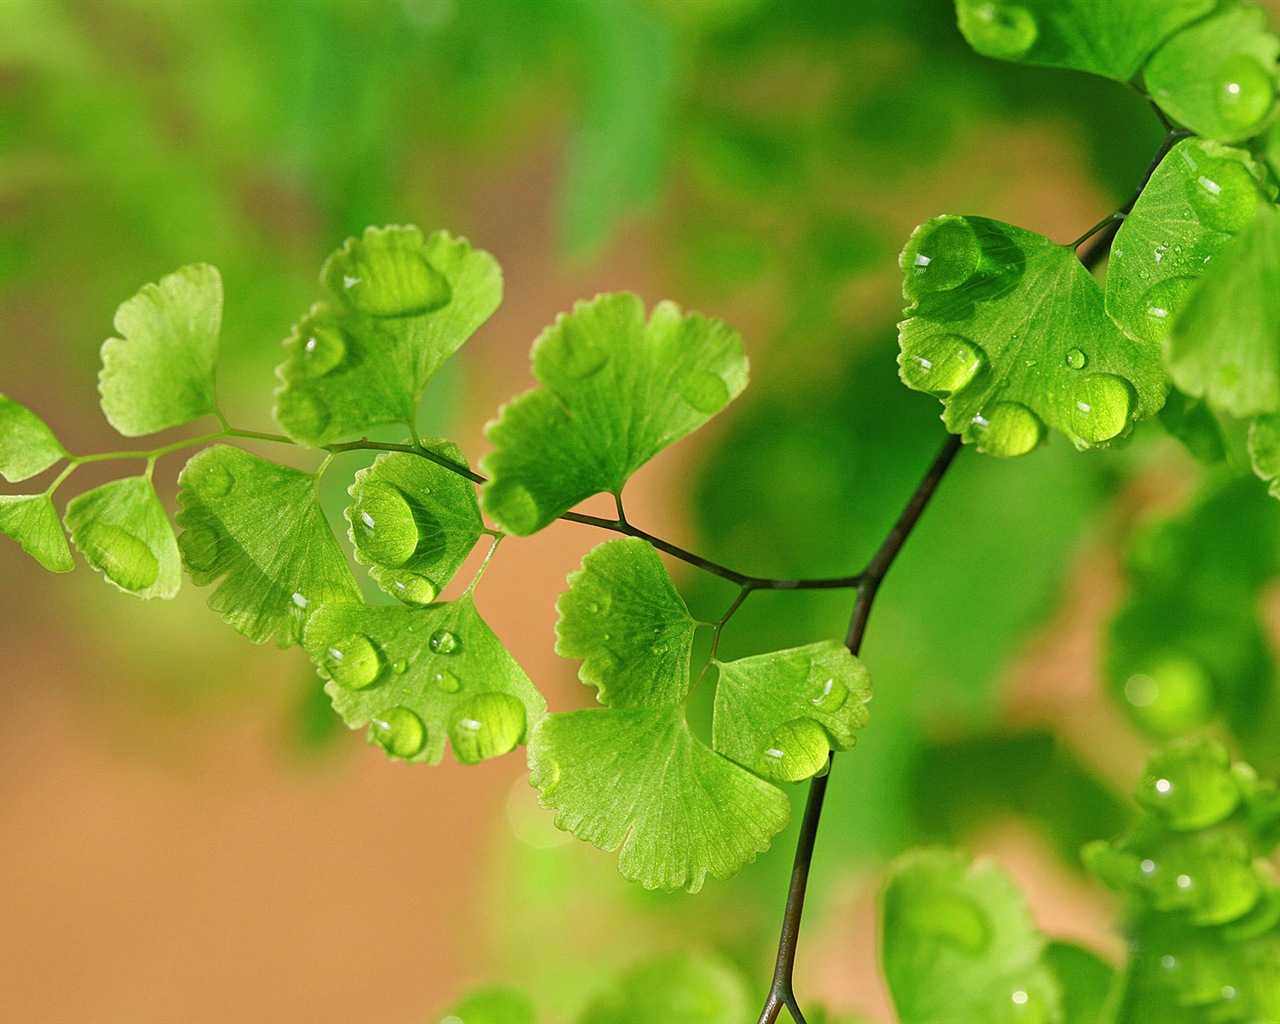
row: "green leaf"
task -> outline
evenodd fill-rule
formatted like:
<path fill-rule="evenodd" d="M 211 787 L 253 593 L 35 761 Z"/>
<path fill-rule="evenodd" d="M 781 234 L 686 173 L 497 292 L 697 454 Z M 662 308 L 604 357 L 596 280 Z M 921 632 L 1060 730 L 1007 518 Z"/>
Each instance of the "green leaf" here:
<path fill-rule="evenodd" d="M 440 231 L 425 239 L 416 227 L 368 228 L 361 239 L 351 238 L 325 262 L 320 278 L 332 297 L 315 305 L 284 342 L 285 359 L 276 372 L 282 383 L 276 392 L 275 418 L 285 432 L 302 443 L 317 447 L 389 422 L 413 427 L 419 398 L 439 368 L 499 306 L 502 292 L 501 271 L 492 256 Z"/>
<path fill-rule="evenodd" d="M 525 993 L 511 988 L 496 986 L 487 986 L 470 991 L 436 1020 L 436 1024 L 537 1024 L 534 1005 Z"/>
<path fill-rule="evenodd" d="M 855 744 L 855 732 L 869 720 L 866 704 L 871 695 L 870 678 L 863 664 L 841 644 L 831 640 L 720 664 L 713 723 L 713 748 L 757 774 L 776 781 L 793 782 L 809 778 L 827 765 L 828 750 L 848 750 Z"/>
<path fill-rule="evenodd" d="M 1266 12 L 1256 5 L 1229 2 L 1207 18 L 1176 33 L 1150 57 L 1143 74 L 1149 94 L 1166 113 L 1196 133 L 1225 142 L 1239 142 L 1261 133 L 1271 120 L 1275 105 L 1280 40 L 1268 30 Z M 1118 8 L 1144 5 L 1112 4 Z"/>
<path fill-rule="evenodd" d="M 1124 435 L 1135 420 L 1158 412 L 1168 388 L 1156 347 L 1127 340 L 1105 313 L 1102 291 L 1071 250 L 1034 233 L 984 218 L 944 216 L 926 222 L 914 231 L 901 257 L 907 318 L 900 326 L 900 373 L 907 386 L 941 397 L 947 428 L 992 455 L 1017 456 L 1033 450 L 1044 438 L 1046 424 L 1063 432 L 1078 449 L 1094 447 Z"/>
<path fill-rule="evenodd" d="M 648 888 L 700 890 L 707 874 L 725 879 L 763 850 L 789 818 L 789 801 L 781 791 L 713 751 L 691 733 L 683 706 L 691 685 L 689 660 L 694 624 L 650 544 L 630 537 L 606 542 L 587 554 L 559 603 L 558 652 L 585 659 L 580 674 L 584 683 L 596 686 L 606 709 L 549 714 L 534 732 L 528 748 L 532 782 L 544 807 L 557 809 L 556 825 L 608 852 L 620 849 L 619 870 Z"/>
<path fill-rule="evenodd" d="M 183 559 L 194 582 L 201 586 L 222 580 L 207 602 L 224 620 L 258 644 L 274 636 L 281 647 L 301 642 L 304 621 L 316 607 L 331 602 L 359 602 L 360 595 L 346 561 L 316 499 L 317 476 L 270 462 L 232 446 L 216 445 L 199 453 L 186 464 L 179 478 L 179 512 L 175 521 L 184 528 L 179 541 Z"/>
<path fill-rule="evenodd" d="M 99 385 L 102 408 L 109 422 L 122 435 L 131 437 L 149 434 L 216 412 L 215 368 L 223 305 L 222 283 L 217 269 L 204 263 L 183 267 L 154 284 L 148 284 L 119 307 L 113 324 L 122 337 L 110 338 L 102 345 Z"/>
<path fill-rule="evenodd" d="M 1109 994 L 1116 982 L 1117 972 L 1112 966 L 1089 950 L 1073 944 L 1061 942 L 1051 942 L 1046 947 L 1043 960 L 1057 980 L 1062 1000 L 1062 1024 L 1112 1024 L 1111 1019 L 1104 1016 Z"/>
<path fill-rule="evenodd" d="M 354 501 L 345 511 L 357 561 L 370 567 L 370 575 L 385 592 L 409 604 L 430 604 L 450 581 L 484 531 L 473 482 L 419 455 L 395 452 L 380 455 L 372 466 L 357 473 L 349 492 Z M 467 461 L 459 447 L 447 441 L 424 442 L 429 450 L 464 468 Z"/>
<path fill-rule="evenodd" d="M 619 292 L 576 304 L 571 314 L 559 318 L 536 340 L 532 353 L 533 373 L 544 384 L 507 404 L 486 431 L 496 450 L 482 459 L 482 467 L 492 478 L 483 491 L 484 510 L 507 531 L 524 536 L 539 530 L 584 498 L 603 491 L 617 495 L 632 473 L 661 450 L 698 428 L 741 392 L 747 381 L 747 362 L 739 335 L 720 321 L 692 313 L 685 316 L 672 302 L 659 303 L 646 324 L 643 305 L 636 295 Z"/>
<path fill-rule="evenodd" d="M 592 710 L 547 715 L 535 731 L 528 747 L 532 784 L 540 790 L 542 806 L 556 809 L 556 826 L 606 851 L 620 850 L 619 871 L 647 888 L 701 890 L 707 875 L 726 879 L 764 850 L 789 819 L 789 801 L 781 791 L 709 749 L 691 734 L 681 704 L 660 708 Z"/>
<path fill-rule="evenodd" d="M 1171 435 L 1181 441 L 1198 462 L 1208 465 L 1218 464 L 1226 460 L 1228 451 L 1227 440 L 1222 425 L 1206 402 L 1189 398 L 1176 388 L 1172 388 L 1159 415 L 1160 422 Z"/>
<path fill-rule="evenodd" d="M 383 747 L 391 757 L 434 764 L 440 762 L 448 738 L 456 760 L 467 765 L 504 754 L 526 741 L 528 732 L 545 712 L 546 703 L 517 663 L 479 615 L 469 593 L 455 601 L 417 608 L 333 604 L 318 610 L 307 624 L 304 646 L 324 678 L 335 709 L 353 729 L 369 724 L 369 741 Z"/>
<path fill-rule="evenodd" d="M 1199 830 L 1218 823 L 1234 812 L 1241 802 L 1241 789 L 1231 769 L 1229 752 L 1224 745 L 1214 740 L 1200 739 L 1170 745 L 1152 756 L 1148 761 L 1135 794 L 1137 800 L 1171 829 L 1179 831 Z"/>
<path fill-rule="evenodd" d="M 1154 2 L 1118 2 L 1114 0 L 956 0 L 958 23 L 965 38 L 977 52 L 990 57 L 1031 65 L 1077 69 L 1125 82 L 1133 78 L 1152 51 L 1170 34 L 1213 9 L 1214 0 L 1158 0 Z"/>
<path fill-rule="evenodd" d="M 20 482 L 38 474 L 67 456 L 66 451 L 45 423 L 22 405 L 0 394 L 0 476 L 11 482 Z"/>
<path fill-rule="evenodd" d="M 740 970 L 717 956 L 681 951 L 654 958 L 629 971 L 606 992 L 596 997 L 578 1019 L 578 1024 L 738 1024 L 754 1017 L 752 994 Z"/>
<path fill-rule="evenodd" d="M 1215 257 L 1174 323 L 1167 349 L 1168 368 L 1175 384 L 1189 395 L 1206 398 L 1214 408 L 1242 418 L 1280 411 L 1280 209 L 1265 202 L 1247 227 Z"/>
<path fill-rule="evenodd" d="M 49 496 L 42 495 L 0 495 L 0 531 L 17 541 L 25 551 L 52 572 L 69 572 L 75 567 L 71 552 L 56 511 Z"/>
<path fill-rule="evenodd" d="M 958 1021 L 981 1021 L 986 1024 L 1032 1020 L 1061 1021 L 1060 997 L 1056 981 L 1043 962 L 1044 939 L 1034 927 L 1025 900 L 1005 871 L 991 861 L 971 862 L 966 854 L 938 849 L 910 851 L 890 866 L 882 898 L 882 956 L 885 975 L 901 1024 L 953 1024 Z"/>
<path fill-rule="evenodd" d="M 1268 482 L 1269 493 L 1273 496 L 1280 497 L 1280 414 L 1270 414 L 1258 417 L 1251 422 L 1248 434 L 1248 449 L 1252 466 L 1256 475 Z"/>
<path fill-rule="evenodd" d="M 598 702 L 614 708 L 662 707 L 683 699 L 689 687 L 689 660 L 696 626 L 653 546 L 637 538 L 622 538 L 600 544 L 584 557 L 580 568 L 567 577 L 571 588 L 558 598 L 557 653 L 565 657 L 584 659 L 578 675 L 583 683 L 599 688 Z"/>
<path fill-rule="evenodd" d="M 67 506 L 65 521 L 75 545 L 89 563 L 118 588 L 142 598 L 173 598 L 181 586 L 181 561 L 173 529 L 148 474 L 114 481 L 77 496 Z"/>
<path fill-rule="evenodd" d="M 1263 170 L 1245 150 L 1223 146 L 1209 140 L 1189 139 L 1178 143 L 1160 164 L 1118 232 L 1110 254 L 1106 282 L 1106 310 L 1129 336 L 1140 342 L 1158 343 L 1164 341 L 1177 315 L 1211 260 L 1254 218 L 1262 195 Z"/>

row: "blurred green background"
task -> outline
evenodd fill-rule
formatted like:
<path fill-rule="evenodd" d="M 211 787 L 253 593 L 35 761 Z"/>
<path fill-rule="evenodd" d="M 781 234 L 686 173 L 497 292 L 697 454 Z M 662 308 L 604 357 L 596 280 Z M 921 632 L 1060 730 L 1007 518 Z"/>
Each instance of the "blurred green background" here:
<path fill-rule="evenodd" d="M 961 40 L 949 0 L 412 0 L 389 2 L 7 2 L 0 5 L 0 390 L 43 415 L 74 453 L 123 448 L 96 411 L 96 353 L 120 301 L 184 262 L 216 263 L 227 285 L 219 396 L 236 426 L 267 430 L 280 339 L 316 297 L 322 258 L 365 224 L 412 223 L 466 235 L 504 265 L 508 301 L 427 394 L 423 426 L 455 438 L 474 461 L 485 449 L 481 428 L 500 402 L 528 386 L 526 347 L 574 299 L 621 288 L 725 318 L 745 335 L 755 384 L 718 422 L 641 473 L 628 509 L 644 527 L 751 574 L 824 575 L 854 572 L 874 549 L 943 439 L 937 404 L 896 379 L 897 250 L 915 224 L 942 212 L 984 214 L 1070 241 L 1129 196 L 1162 132 L 1133 92 L 1077 73 L 1024 69 L 980 59 Z M 339 725 L 301 653 L 255 649 L 220 623 L 192 587 L 170 606 L 130 604 L 86 570 L 54 579 L 6 541 L 0 547 L 0 847 L 8 867 L 0 923 L 0 1018 L 31 1020 L 424 1020 L 465 984 L 496 979 L 529 987 L 551 1022 L 566 1020 L 616 967 L 683 944 L 722 951 L 764 989 L 795 843 L 792 829 L 743 874 L 696 897 L 650 894 L 621 881 L 610 857 L 559 835 L 537 809 L 518 756 L 468 769 L 393 766 Z M 1026 886 L 1042 927 L 1114 954 L 1113 902 L 1083 879 L 1075 851 L 1124 827 L 1129 782 L 1154 736 L 1180 731 L 1125 697 L 1125 681 L 1172 665 L 1208 695 L 1205 712 L 1262 771 L 1280 766 L 1274 703 L 1278 505 L 1226 468 L 1204 469 L 1152 424 L 1125 446 L 1080 456 L 1060 439 L 1012 464 L 964 453 L 885 586 L 863 651 L 877 684 L 870 728 L 834 769 L 800 956 L 798 988 L 812 1000 L 886 1020 L 871 927 L 878 866 L 913 843 L 954 840 L 997 855 Z M 481 608 L 557 709 L 590 700 L 551 651 L 554 595 L 596 535 L 564 523 L 504 552 L 482 588 Z M 844 634 L 850 594 L 754 595 L 727 630 L 722 657 Z M 693 611 L 719 615 L 731 594 L 683 572 Z M 1234 537 L 1220 558 L 1203 556 L 1204 538 Z M 342 485 L 331 472 L 330 510 L 340 522 Z M 170 497 L 179 464 L 161 464 Z"/>

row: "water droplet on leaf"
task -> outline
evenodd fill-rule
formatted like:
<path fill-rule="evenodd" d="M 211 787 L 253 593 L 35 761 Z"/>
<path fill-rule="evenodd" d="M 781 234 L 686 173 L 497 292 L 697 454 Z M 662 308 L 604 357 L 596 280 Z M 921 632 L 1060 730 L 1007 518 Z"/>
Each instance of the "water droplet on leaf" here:
<path fill-rule="evenodd" d="M 846 703 L 848 696 L 848 690 L 844 683 L 833 676 L 826 679 L 822 684 L 815 696 L 810 699 L 816 709 L 829 713 L 837 711 Z"/>
<path fill-rule="evenodd" d="M 455 714 L 449 733 L 455 757 L 460 763 L 471 764 L 507 753 L 515 748 L 523 738 L 526 726 L 525 708 L 518 699 L 508 694 L 491 692 L 479 695 L 467 701 Z"/>
<path fill-rule="evenodd" d="M 724 407 L 730 400 L 730 392 L 727 383 L 717 374 L 702 370 L 695 370 L 682 375 L 677 384 L 678 392 L 694 409 L 705 414 L 714 414 Z"/>
<path fill-rule="evenodd" d="M 449 629 L 442 629 L 434 632 L 429 639 L 429 648 L 435 654 L 448 656 L 460 652 L 462 644 L 458 635 Z"/>
<path fill-rule="evenodd" d="M 948 217 L 924 226 L 912 238 L 903 254 L 902 263 L 909 291 L 932 292 L 952 290 L 968 281 L 977 270 L 982 256 L 982 249 L 977 236 L 966 220 L 956 217 Z"/>
<path fill-rule="evenodd" d="M 290 387 L 280 394 L 277 409 L 277 419 L 289 432 L 304 438 L 318 437 L 328 425 L 331 417 L 330 410 L 324 401 L 317 396 L 307 391 L 301 391 L 294 387 Z"/>
<path fill-rule="evenodd" d="M 369 740 L 383 747 L 390 756 L 407 759 L 416 756 L 426 745 L 427 732 L 423 721 L 412 711 L 404 707 L 394 707 L 374 717 L 371 721 L 369 729 Z"/>
<path fill-rule="evenodd" d="M 1079 370 L 1083 369 L 1087 364 L 1087 357 L 1081 349 L 1077 348 L 1072 348 L 1066 353 L 1065 360 L 1067 366 L 1072 369 Z"/>
<path fill-rule="evenodd" d="M 974 432 L 980 451 L 999 457 L 1016 457 L 1031 451 L 1041 442 L 1045 433 L 1045 425 L 1030 409 L 1018 403 L 1002 401 L 974 421 Z"/>
<path fill-rule="evenodd" d="M 1276 91 L 1276 83 L 1259 61 L 1248 54 L 1240 53 L 1228 59 L 1223 65 L 1216 93 L 1217 110 L 1223 122 L 1232 132 L 1249 134 L 1249 130 L 1264 120 L 1271 111 Z"/>
<path fill-rule="evenodd" d="M 226 467 L 215 462 L 208 466 L 203 476 L 201 490 L 210 497 L 222 497 L 230 493 L 234 486 L 234 476 Z"/>
<path fill-rule="evenodd" d="M 92 523 L 84 529 L 77 539 L 77 545 L 90 563 L 101 570 L 109 579 L 124 590 L 134 592 L 144 590 L 156 583 L 159 575 L 159 564 L 153 552 L 141 539 L 117 526 L 104 523 Z"/>
<path fill-rule="evenodd" d="M 962 4 L 958 12 L 961 28 L 980 52 L 1005 59 L 1014 59 L 1024 56 L 1034 45 L 1038 36 L 1038 25 L 1033 15 L 1025 8 L 998 0 L 985 2 Z"/>
<path fill-rule="evenodd" d="M 1163 280 L 1147 290 L 1140 301 L 1140 313 L 1134 327 L 1145 340 L 1155 343 L 1161 343 L 1167 335 L 1174 320 L 1195 282 L 1194 278 L 1187 276 L 1175 276 Z"/>
<path fill-rule="evenodd" d="M 219 556 L 219 542 L 217 533 L 212 529 L 201 527 L 186 529 L 179 537 L 179 545 L 186 564 L 192 571 L 201 572 L 210 570 L 217 564 Z"/>
<path fill-rule="evenodd" d="M 454 673 L 446 669 L 442 669 L 435 672 L 433 678 L 435 685 L 444 692 L 451 693 L 457 693 L 461 688 L 461 682 L 458 676 Z"/>
<path fill-rule="evenodd" d="M 301 342 L 301 366 L 304 376 L 311 379 L 323 377 L 340 365 L 346 356 L 347 344 L 343 332 L 336 326 L 325 324 L 315 324 Z"/>
<path fill-rule="evenodd" d="M 1130 424 L 1136 400 L 1132 387 L 1120 377 L 1108 374 L 1090 374 L 1076 380 L 1071 389 L 1069 415 L 1072 429 L 1079 438 L 1088 443 L 1101 443 L 1112 439 L 1121 434 Z"/>
<path fill-rule="evenodd" d="M 402 566 L 412 558 L 421 538 L 411 505 L 405 495 L 394 486 L 377 480 L 359 484 L 351 518 L 353 538 L 360 552 L 376 564 L 394 568 Z"/>
<path fill-rule="evenodd" d="M 327 649 L 325 655 L 325 668 L 336 684 L 348 689 L 361 689 L 369 686 L 377 681 L 382 672 L 383 664 L 379 650 L 369 638 L 364 635 L 356 634 L 336 642 Z"/>
<path fill-rule="evenodd" d="M 1218 823 L 1233 813 L 1242 798 L 1239 784 L 1230 769 L 1230 757 L 1225 747 L 1210 740 L 1169 746 L 1149 760 L 1143 780 L 1136 794 L 1139 802 L 1151 809 L 1171 828 L 1178 830 L 1199 830 Z"/>
<path fill-rule="evenodd" d="M 775 781 L 794 782 L 811 777 L 825 765 L 830 747 L 826 733 L 818 723 L 809 718 L 799 718 L 784 724 L 765 747 L 754 767 L 758 774 Z"/>
<path fill-rule="evenodd" d="M 940 396 L 947 396 L 961 390 L 972 381 L 986 363 L 985 354 L 981 348 L 964 336 L 956 334 L 933 335 L 917 343 L 909 343 L 899 360 L 903 379 L 909 386 Z"/>
<path fill-rule="evenodd" d="M 341 285 L 336 289 L 347 306 L 358 315 L 375 318 L 399 318 L 419 316 L 440 308 L 450 301 L 451 291 L 447 281 L 416 248 L 398 244 L 388 235 L 370 243 L 354 242 L 348 251 L 337 254 L 335 266 L 326 273 L 327 282 Z"/>
<path fill-rule="evenodd" d="M 1239 161 L 1226 158 L 1209 158 L 1201 161 L 1195 169 L 1196 178 L 1188 184 L 1188 198 L 1201 223 L 1214 230 L 1235 234 L 1250 222 L 1256 212 L 1260 192 L 1257 183 L 1246 167 Z"/>
<path fill-rule="evenodd" d="M 427 605 L 433 602 L 438 594 L 438 590 L 433 581 L 424 576 L 406 573 L 397 575 L 390 588 L 394 596 L 399 600 L 405 603 L 415 605 Z"/>

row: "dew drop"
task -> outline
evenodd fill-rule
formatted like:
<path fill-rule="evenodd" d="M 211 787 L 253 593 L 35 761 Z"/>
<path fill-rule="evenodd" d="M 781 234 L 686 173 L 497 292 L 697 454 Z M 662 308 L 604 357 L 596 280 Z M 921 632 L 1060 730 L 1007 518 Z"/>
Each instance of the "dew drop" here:
<path fill-rule="evenodd" d="M 362 689 L 375 683 L 382 673 L 383 661 L 377 646 L 365 635 L 355 634 L 339 641 L 328 647 L 325 653 L 325 667 L 333 681 L 346 689 Z"/>
<path fill-rule="evenodd" d="M 399 318 L 419 316 L 440 308 L 449 302 L 451 295 L 449 283 L 416 247 L 413 241 L 404 237 L 387 234 L 369 243 L 357 241 L 336 256 L 333 266 L 326 269 L 326 280 L 353 312 L 366 317 L 381 318 Z"/>
<path fill-rule="evenodd" d="M 1217 110 L 1223 122 L 1233 133 L 1252 134 L 1249 130 L 1264 120 L 1271 111 L 1276 91 L 1276 83 L 1259 61 L 1247 54 L 1239 53 L 1227 60 L 1223 65 L 1216 91 Z"/>
<path fill-rule="evenodd" d="M 976 234 L 965 219 L 957 217 L 945 217 L 923 224 L 912 237 L 902 257 L 902 265 L 908 285 L 918 291 L 931 292 L 952 290 L 968 281 L 978 269 L 982 254 L 981 246 Z"/>
<path fill-rule="evenodd" d="M 426 744 L 427 732 L 423 721 L 410 709 L 403 707 L 394 707 L 375 716 L 371 721 L 369 731 L 369 740 L 383 747 L 390 756 L 408 759 L 420 753 Z"/>
<path fill-rule="evenodd" d="M 830 747 L 826 733 L 818 723 L 808 718 L 798 718 L 784 724 L 765 747 L 756 764 L 757 773 L 774 781 L 795 782 L 814 776 L 826 763 Z"/>
<path fill-rule="evenodd" d="M 276 418 L 289 432 L 302 438 L 311 438 L 319 436 L 329 424 L 331 416 L 329 408 L 323 400 L 308 391 L 301 391 L 294 387 L 289 387 L 280 395 L 276 409 Z"/>
<path fill-rule="evenodd" d="M 724 407 L 730 400 L 729 387 L 722 377 L 715 373 L 703 370 L 693 370 L 680 377 L 677 383 L 677 389 L 686 402 L 699 412 L 706 414 L 714 414 Z"/>
<path fill-rule="evenodd" d="M 1086 354 L 1080 348 L 1072 348 L 1066 353 L 1065 362 L 1068 367 L 1075 370 L 1079 370 L 1084 369 L 1088 361 Z"/>
<path fill-rule="evenodd" d="M 346 356 L 347 346 L 343 331 L 335 326 L 317 324 L 313 326 L 301 344 L 301 365 L 304 376 L 311 379 L 323 377 L 339 366 Z"/>
<path fill-rule="evenodd" d="M 461 682 L 458 676 L 454 673 L 446 669 L 441 669 L 434 673 L 433 680 L 436 686 L 443 691 L 449 693 L 457 693 L 461 688 Z"/>
<path fill-rule="evenodd" d="M 848 696 L 848 690 L 844 683 L 833 676 L 826 679 L 816 693 L 810 700 L 811 704 L 817 709 L 828 713 L 837 711 L 846 703 Z"/>
<path fill-rule="evenodd" d="M 909 342 L 899 360 L 903 380 L 911 387 L 939 396 L 947 396 L 959 391 L 971 382 L 987 363 L 982 349 L 966 337 L 956 334 L 942 334 L 926 338 L 917 344 Z"/>
<path fill-rule="evenodd" d="M 974 427 L 979 450 L 998 457 L 1016 457 L 1031 451 L 1041 442 L 1045 433 L 1045 425 L 1030 409 L 1018 403 L 1003 402 L 995 405 L 986 413 L 975 418 Z"/>
<path fill-rule="evenodd" d="M 423 606 L 430 604 L 435 600 L 438 594 L 438 589 L 433 581 L 424 576 L 410 573 L 404 573 L 396 576 L 389 588 L 393 596 L 407 604 Z"/>
<path fill-rule="evenodd" d="M 1139 303 L 1140 311 L 1135 326 L 1139 334 L 1148 341 L 1159 344 L 1167 336 L 1173 321 L 1195 283 L 1195 279 L 1188 276 L 1174 276 L 1161 281 L 1146 291 Z"/>
<path fill-rule="evenodd" d="M 1070 391 L 1069 421 L 1074 432 L 1083 441 L 1093 444 L 1101 443 L 1117 437 L 1129 426 L 1136 403 L 1136 397 L 1130 385 L 1120 377 L 1108 374 L 1090 374 L 1076 380 Z"/>
<path fill-rule="evenodd" d="M 509 694 L 488 692 L 465 701 L 455 714 L 449 733 L 455 757 L 460 763 L 471 764 L 510 752 L 522 740 L 526 727 L 525 707 L 519 700 Z"/>
<path fill-rule="evenodd" d="M 394 662 L 391 667 L 392 672 L 397 675 L 402 675 L 407 669 L 407 662 L 402 659 Z"/>
<path fill-rule="evenodd" d="M 1255 215 L 1260 194 L 1258 184 L 1242 162 L 1226 158 L 1207 158 L 1200 161 L 1193 172 L 1196 176 L 1188 185 L 1188 198 L 1201 223 L 1214 230 L 1230 233 L 1239 232 Z"/>
<path fill-rule="evenodd" d="M 576 380 L 586 380 L 600 372 L 608 362 L 609 355 L 608 350 L 577 331 L 571 332 L 567 324 L 561 324 L 558 336 L 559 342 L 555 356 L 558 367 L 567 376 Z"/>
<path fill-rule="evenodd" d="M 194 527 L 183 532 L 178 538 L 181 551 L 188 568 L 195 572 L 204 572 L 210 570 L 217 564 L 219 557 L 219 542 L 217 533 L 213 529 L 202 527 Z"/>
<path fill-rule="evenodd" d="M 462 644 L 458 635 L 449 629 L 442 629 L 434 632 L 429 639 L 429 648 L 433 653 L 446 656 L 455 654 L 460 652 Z"/>
<path fill-rule="evenodd" d="M 156 556 L 140 538 L 115 525 L 104 523 L 91 523 L 76 538 L 76 544 L 89 562 L 104 573 L 106 577 L 122 589 L 131 592 L 143 591 L 157 582 L 159 574 L 159 565 Z"/>
<path fill-rule="evenodd" d="M 402 566 L 412 558 L 420 541 L 420 533 L 409 501 L 401 491 L 392 485 L 376 480 L 361 484 L 350 517 L 355 544 L 361 553 L 378 565 L 394 568 Z"/>
<path fill-rule="evenodd" d="M 1165 748 L 1148 762 L 1147 771 L 1136 793 L 1139 802 L 1153 810 L 1168 827 L 1177 830 L 1193 830 L 1207 828 L 1225 819 L 1235 811 L 1241 800 L 1240 786 L 1230 766 L 1230 757 L 1225 748 L 1208 740 L 1195 743 L 1174 744 Z"/>
<path fill-rule="evenodd" d="M 230 470 L 218 463 L 212 463 L 207 469 L 203 477 L 201 490 L 207 495 L 213 497 L 222 497 L 230 493 L 234 486 L 234 477 Z"/>
<path fill-rule="evenodd" d="M 1008 3 L 991 1 L 987 2 L 961 4 L 958 11 L 961 30 L 972 40 L 975 49 L 987 55 L 1010 59 L 1022 57 L 1032 48 L 1038 36 L 1038 25 L 1033 15 L 1023 7 Z"/>

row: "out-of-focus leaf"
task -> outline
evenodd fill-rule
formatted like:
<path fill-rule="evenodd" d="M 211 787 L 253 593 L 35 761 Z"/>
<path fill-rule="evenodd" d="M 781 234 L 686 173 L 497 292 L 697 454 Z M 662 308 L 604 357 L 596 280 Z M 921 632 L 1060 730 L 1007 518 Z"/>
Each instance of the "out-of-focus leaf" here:
<path fill-rule="evenodd" d="M 69 572 L 75 567 L 68 543 L 56 511 L 48 495 L 0 495 L 0 531 L 17 541 L 24 550 L 49 570 L 55 572 Z"/>
<path fill-rule="evenodd" d="M 629 971 L 607 991 L 596 997 L 578 1019 L 578 1024 L 739 1024 L 753 1016 L 752 993 L 741 972 L 717 956 L 683 951 L 655 958 Z"/>
<path fill-rule="evenodd" d="M 41 473 L 68 454 L 45 423 L 23 406 L 0 394 L 0 476 L 11 482 L 19 482 Z"/>

